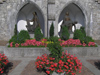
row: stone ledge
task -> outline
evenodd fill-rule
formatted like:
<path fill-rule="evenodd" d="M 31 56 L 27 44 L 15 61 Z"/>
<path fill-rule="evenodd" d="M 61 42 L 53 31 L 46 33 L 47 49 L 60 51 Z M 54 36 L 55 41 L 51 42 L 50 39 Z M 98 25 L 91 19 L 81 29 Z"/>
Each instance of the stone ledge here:
<path fill-rule="evenodd" d="M 49 54 L 50 52 L 46 49 L 48 48 L 9 48 L 5 47 L 4 52 L 7 57 L 31 57 L 36 56 L 34 57 L 40 56 L 44 54 Z M 65 47 L 63 48 L 65 52 L 67 49 L 67 52 L 74 55 L 75 53 L 75 55 L 84 56 L 100 56 L 100 47 Z"/>

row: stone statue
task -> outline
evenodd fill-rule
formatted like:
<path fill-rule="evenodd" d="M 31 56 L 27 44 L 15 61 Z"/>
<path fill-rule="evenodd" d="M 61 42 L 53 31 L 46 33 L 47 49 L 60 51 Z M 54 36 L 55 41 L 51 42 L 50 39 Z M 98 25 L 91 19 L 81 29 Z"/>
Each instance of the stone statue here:
<path fill-rule="evenodd" d="M 69 17 L 69 13 L 67 11 L 66 14 L 63 20 L 63 22 L 61 26 L 67 26 L 70 33 L 72 31 L 72 27 L 73 23 L 70 19 Z"/>
<path fill-rule="evenodd" d="M 35 13 L 34 11 L 32 20 L 27 20 L 27 25 L 26 26 L 29 32 L 34 32 L 35 29 L 40 26 L 38 17 L 36 11 Z"/>

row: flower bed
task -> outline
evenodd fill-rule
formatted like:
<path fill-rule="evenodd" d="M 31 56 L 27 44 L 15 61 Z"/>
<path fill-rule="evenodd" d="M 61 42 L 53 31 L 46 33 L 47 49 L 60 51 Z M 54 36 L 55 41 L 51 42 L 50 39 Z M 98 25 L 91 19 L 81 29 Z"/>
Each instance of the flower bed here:
<path fill-rule="evenodd" d="M 62 56 L 58 59 L 55 58 L 50 56 L 51 55 L 47 55 L 45 54 L 40 57 L 38 56 L 35 63 L 36 64 L 36 68 L 39 70 L 46 70 L 47 75 L 48 74 L 52 74 L 54 71 L 58 73 L 65 73 L 69 75 L 75 75 L 78 71 L 80 74 L 82 67 L 82 63 L 81 63 L 79 59 L 78 61 L 78 58 L 74 56 L 69 54 L 66 52 L 67 53 L 62 52 Z"/>
<path fill-rule="evenodd" d="M 0 54 L 0 75 L 3 74 L 5 67 L 9 62 L 7 57 L 3 54 Z"/>
<path fill-rule="evenodd" d="M 9 46 L 7 47 L 47 47 L 48 44 L 53 43 L 55 42 L 51 41 L 47 41 L 47 39 L 41 39 L 41 41 L 37 41 L 34 39 L 30 40 L 26 40 L 26 42 L 24 43 L 17 43 L 11 42 Z M 79 39 L 70 39 L 65 41 L 60 39 L 57 41 L 61 43 L 59 44 L 63 47 L 97 47 L 97 46 L 94 42 L 90 42 L 87 44 L 84 43 L 84 40 L 82 44 Z"/>

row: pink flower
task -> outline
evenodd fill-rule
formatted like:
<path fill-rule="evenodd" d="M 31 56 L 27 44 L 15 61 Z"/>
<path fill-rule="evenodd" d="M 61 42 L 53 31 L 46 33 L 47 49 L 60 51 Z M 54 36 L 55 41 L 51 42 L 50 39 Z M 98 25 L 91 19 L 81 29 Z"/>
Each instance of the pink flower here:
<path fill-rule="evenodd" d="M 19 44 L 17 43 L 16 42 L 15 47 L 19 47 Z"/>
<path fill-rule="evenodd" d="M 11 42 L 10 45 L 10 47 L 13 47 L 13 42 Z"/>
<path fill-rule="evenodd" d="M 86 46 L 85 42 L 84 44 L 83 42 L 83 46 Z"/>
<path fill-rule="evenodd" d="M 24 46 L 23 42 L 22 44 L 21 42 L 21 46 Z"/>
<path fill-rule="evenodd" d="M 95 43 L 94 42 L 90 42 L 89 41 L 88 46 L 92 46 L 90 45 L 95 46 Z"/>

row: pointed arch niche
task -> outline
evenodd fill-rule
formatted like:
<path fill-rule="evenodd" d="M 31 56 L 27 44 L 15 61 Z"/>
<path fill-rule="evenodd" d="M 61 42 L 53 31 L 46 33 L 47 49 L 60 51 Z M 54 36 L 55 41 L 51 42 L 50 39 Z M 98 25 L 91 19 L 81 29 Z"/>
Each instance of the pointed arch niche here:
<path fill-rule="evenodd" d="M 58 21 L 58 34 L 59 36 L 60 26 L 61 25 L 64 18 L 66 12 L 69 12 L 69 16 L 71 20 L 71 21 L 75 22 L 76 21 L 81 24 L 82 24 L 83 27 L 85 27 L 85 16 L 83 12 L 80 8 L 79 6 L 74 3 L 71 3 L 69 4 L 64 8 L 60 14 Z"/>
<path fill-rule="evenodd" d="M 26 26 L 27 24 L 27 20 L 33 20 L 31 19 L 35 16 L 33 16 L 33 12 L 36 12 L 38 17 L 41 29 L 42 33 L 45 35 L 44 31 L 45 27 L 44 18 L 43 14 L 40 9 L 41 8 L 37 7 L 37 5 L 32 3 L 28 3 L 22 7 L 19 11 L 19 12 L 17 16 L 17 29 L 19 33 L 21 30 L 27 30 Z"/>

